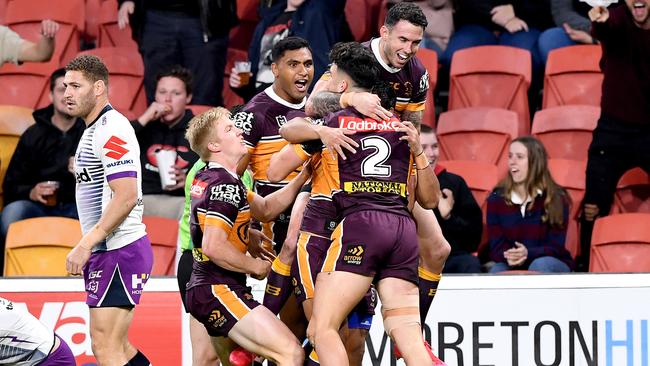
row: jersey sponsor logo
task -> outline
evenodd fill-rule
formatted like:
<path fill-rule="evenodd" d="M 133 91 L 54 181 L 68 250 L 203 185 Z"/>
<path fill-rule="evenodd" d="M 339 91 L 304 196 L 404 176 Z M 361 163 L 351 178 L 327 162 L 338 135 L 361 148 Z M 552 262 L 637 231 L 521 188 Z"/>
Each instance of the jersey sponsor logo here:
<path fill-rule="evenodd" d="M 202 197 L 204 193 L 207 186 L 207 182 L 199 181 L 201 180 L 194 179 L 190 188 L 190 195 L 197 198 Z"/>
<path fill-rule="evenodd" d="M 396 194 L 401 196 L 406 197 L 406 193 L 407 187 L 405 183 L 392 182 L 370 181 L 356 181 L 354 182 L 345 182 L 343 187 L 344 191 L 349 192 L 381 193 L 390 194 Z"/>
<path fill-rule="evenodd" d="M 211 313 L 208 319 L 209 324 L 210 323 L 216 328 L 222 327 L 227 321 L 225 317 L 220 311 L 215 309 Z"/>
<path fill-rule="evenodd" d="M 243 134 L 250 135 L 253 127 L 252 125 L 254 120 L 254 114 L 249 112 L 243 112 L 243 111 L 231 116 L 235 126 L 243 131 Z"/>
<path fill-rule="evenodd" d="M 398 127 L 397 123 L 400 121 L 396 118 L 392 118 L 386 121 L 378 121 L 371 119 L 364 119 L 355 117 L 351 117 L 341 116 L 339 119 L 339 127 L 360 132 L 396 132 Z"/>
<path fill-rule="evenodd" d="M 362 263 L 365 251 L 365 245 L 358 244 L 356 245 L 349 245 L 347 246 L 345 255 L 343 257 L 343 262 L 349 265 L 361 265 Z"/>
<path fill-rule="evenodd" d="M 234 205 L 238 207 L 242 199 L 242 197 L 239 186 L 235 184 L 219 184 L 221 185 L 211 187 L 210 194 L 210 201 L 220 201 Z"/>
<path fill-rule="evenodd" d="M 92 179 L 89 172 L 87 169 L 88 168 L 84 168 L 80 171 L 75 173 L 77 183 L 87 183 L 92 181 Z"/>
<path fill-rule="evenodd" d="M 237 227 L 237 233 L 239 240 L 243 243 L 248 243 L 249 241 L 249 225 L 250 227 L 248 220 Z"/>
<path fill-rule="evenodd" d="M 192 255 L 194 260 L 198 262 L 206 262 L 210 260 L 208 256 L 204 255 L 201 249 L 202 248 L 194 248 L 192 251 Z"/>
<path fill-rule="evenodd" d="M 107 164 L 106 167 L 109 168 L 122 165 L 133 165 L 134 163 L 135 162 L 131 159 L 127 159 L 125 160 L 119 160 L 112 163 Z"/>
<path fill-rule="evenodd" d="M 91 293 L 96 294 L 98 290 L 99 282 L 95 280 L 89 280 L 88 283 L 86 287 L 86 291 L 93 292 Z"/>
<path fill-rule="evenodd" d="M 115 136 L 111 136 L 111 137 L 105 144 L 102 148 L 109 150 L 109 151 L 105 153 L 105 156 L 118 160 L 122 158 L 125 154 L 130 151 L 122 145 L 128 144 L 126 142 L 119 138 Z"/>
<path fill-rule="evenodd" d="M 419 89 L 420 93 L 429 89 L 429 78 L 428 71 L 425 71 L 425 72 L 422 76 L 419 83 Z"/>
<path fill-rule="evenodd" d="M 132 290 L 132 294 L 141 294 L 144 287 L 144 286 L 149 278 L 150 275 L 147 273 L 142 273 L 140 274 L 132 274 L 131 283 Z"/>
<path fill-rule="evenodd" d="M 101 278 L 103 270 L 96 270 L 98 271 L 94 271 L 90 272 L 88 278 L 91 279 L 97 278 Z"/>

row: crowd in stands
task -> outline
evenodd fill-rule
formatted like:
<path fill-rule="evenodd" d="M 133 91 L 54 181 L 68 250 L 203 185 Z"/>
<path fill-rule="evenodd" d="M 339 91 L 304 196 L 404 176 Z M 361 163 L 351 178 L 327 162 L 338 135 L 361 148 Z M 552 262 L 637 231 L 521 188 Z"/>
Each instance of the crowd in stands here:
<path fill-rule="evenodd" d="M 561 270 L 588 270 L 589 242 L 594 219 L 609 212 L 619 177 L 636 166 L 649 171 L 647 153 L 648 78 L 648 44 L 642 10 L 648 11 L 646 2 L 611 7 L 609 12 L 597 13 L 583 2 L 575 0 L 529 1 L 424 0 L 413 2 L 421 8 L 428 21 L 420 47 L 436 52 L 438 69 L 429 71 L 439 83 L 427 97 L 435 100 L 436 110 L 425 110 L 435 121 L 422 129 L 423 146 L 443 188 L 439 206 L 434 211 L 452 251 L 444 272 L 469 273 L 501 269 L 527 269 L 545 272 L 549 267 L 533 265 L 541 258 L 554 257 L 564 264 Z M 385 11 L 400 1 L 364 1 L 366 13 L 361 13 L 352 1 L 285 0 L 197 2 L 191 1 L 101 0 L 99 9 L 108 9 L 114 23 L 136 41 L 137 48 L 115 43 L 114 53 L 140 53 L 144 68 L 140 77 L 149 107 L 123 111 L 130 117 L 141 147 L 145 215 L 179 219 L 182 215 L 185 175 L 198 158 L 183 135 L 192 116 L 192 105 L 213 106 L 246 102 L 274 82 L 271 47 L 286 36 L 300 36 L 309 41 L 314 61 L 314 81 L 328 68 L 328 52 L 336 42 L 355 39 L 362 42 L 375 35 Z M 585 202 L 572 201 L 553 180 L 544 146 L 537 139 L 524 137 L 521 131 L 530 131 L 530 124 L 509 139 L 508 172 L 498 171 L 502 181 L 486 201 L 480 198 L 472 182 L 445 169 L 445 162 L 437 157 L 446 137 L 436 137 L 435 120 L 446 110 L 445 99 L 454 87 L 454 54 L 458 51 L 488 45 L 512 46 L 528 51 L 531 61 L 530 76 L 527 81 L 529 116 L 534 116 L 539 105 L 546 62 L 557 48 L 583 44 L 603 49 L 602 70 L 604 77 L 600 118 L 588 151 Z M 42 95 L 21 96 L 38 103 L 25 103 L 28 108 L 40 107 L 32 113 L 35 124 L 22 133 L 10 160 L 4 160 L 3 202 L 0 241 L 4 241 L 11 223 L 25 218 L 51 215 L 76 218 L 74 203 L 74 178 L 69 165 L 84 124 L 65 114 L 61 65 L 67 61 L 65 47 L 82 48 L 105 47 L 75 25 L 82 36 L 69 38 L 78 45 L 59 42 L 70 20 L 56 18 L 37 21 L 39 37 L 11 24 L 12 11 L 7 11 L 0 33 L 0 62 L 22 65 L 0 67 L 0 86 L 7 87 L 2 78 L 43 61 L 49 83 L 50 106 Z M 162 186 L 157 159 L 160 150 L 174 151 L 175 158 L 171 173 L 175 185 Z M 563 250 L 567 231 L 583 240 L 580 249 Z M 251 63 L 247 83 L 234 66 L 235 59 Z M 521 188 L 517 180 L 526 165 L 529 175 Z M 17 1 L 9 0 L 7 10 L 17 6 Z M 48 196 L 58 197 L 54 205 Z M 613 41 L 624 35 L 625 42 Z"/>

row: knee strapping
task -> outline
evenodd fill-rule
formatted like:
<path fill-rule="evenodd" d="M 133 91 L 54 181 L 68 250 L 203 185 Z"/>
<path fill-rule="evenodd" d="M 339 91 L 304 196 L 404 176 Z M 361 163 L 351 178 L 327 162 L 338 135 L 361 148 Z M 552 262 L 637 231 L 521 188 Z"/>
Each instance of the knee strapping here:
<path fill-rule="evenodd" d="M 388 335 L 392 337 L 392 331 L 399 328 L 418 326 L 420 325 L 419 307 L 419 294 L 407 294 L 395 298 L 387 299 L 382 304 L 382 314 L 384 321 L 384 328 Z"/>

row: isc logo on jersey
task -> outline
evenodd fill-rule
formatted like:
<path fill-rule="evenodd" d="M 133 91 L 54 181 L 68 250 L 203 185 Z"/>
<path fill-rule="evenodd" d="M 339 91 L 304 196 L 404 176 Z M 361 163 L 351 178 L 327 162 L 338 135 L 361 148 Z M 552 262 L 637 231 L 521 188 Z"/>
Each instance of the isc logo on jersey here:
<path fill-rule="evenodd" d="M 210 201 L 220 201 L 232 204 L 233 205 L 238 206 L 242 199 L 239 186 L 234 184 L 223 184 L 211 187 L 210 194 Z"/>
<path fill-rule="evenodd" d="M 250 135 L 252 128 L 252 124 L 254 120 L 254 116 L 253 113 L 245 112 L 239 112 L 232 116 L 232 119 L 235 126 L 243 131 L 243 134 Z"/>

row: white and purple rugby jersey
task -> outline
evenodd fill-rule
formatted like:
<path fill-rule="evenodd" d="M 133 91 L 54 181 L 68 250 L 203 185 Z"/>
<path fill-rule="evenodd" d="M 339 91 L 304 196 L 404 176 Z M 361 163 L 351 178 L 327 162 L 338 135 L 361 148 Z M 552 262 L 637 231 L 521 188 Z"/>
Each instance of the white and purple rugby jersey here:
<path fill-rule="evenodd" d="M 94 247 L 93 251 L 104 251 L 118 249 L 132 243 L 145 235 L 145 226 L 142 222 L 143 205 L 142 200 L 140 152 L 139 145 L 134 131 L 128 119 L 108 105 L 100 113 L 96 120 L 87 127 L 78 145 L 75 157 L 76 189 L 76 202 L 83 233 L 87 233 L 96 225 L 113 195 L 109 182 L 116 179 L 128 177 L 137 178 L 138 192 L 138 202 L 126 218 L 105 240 Z"/>

